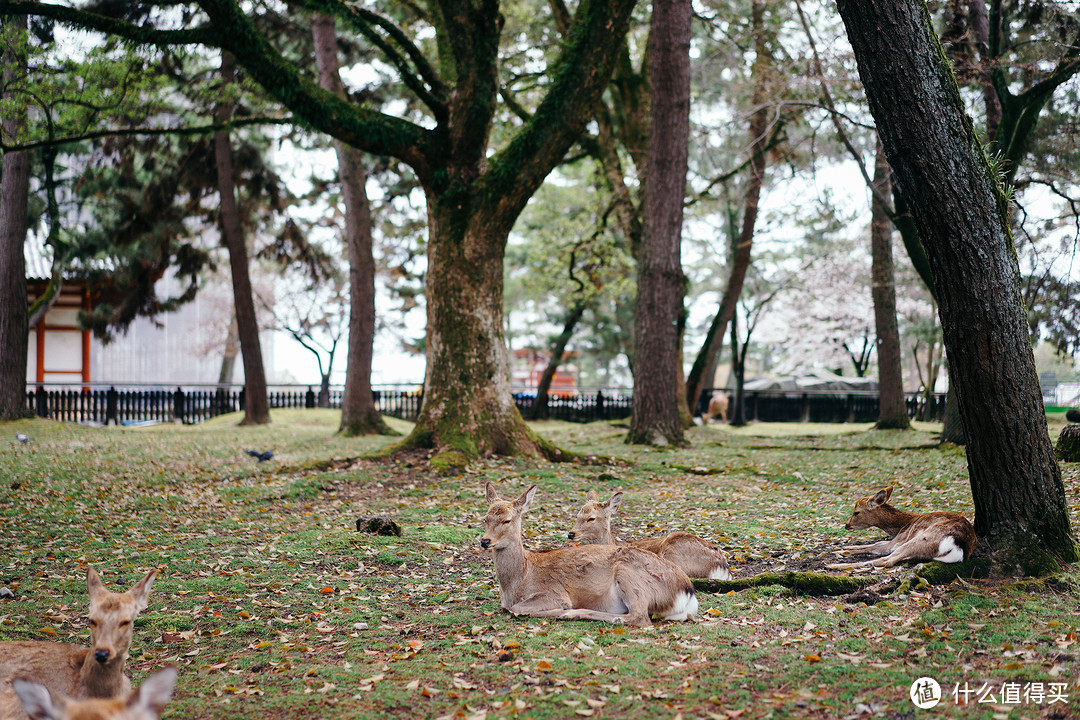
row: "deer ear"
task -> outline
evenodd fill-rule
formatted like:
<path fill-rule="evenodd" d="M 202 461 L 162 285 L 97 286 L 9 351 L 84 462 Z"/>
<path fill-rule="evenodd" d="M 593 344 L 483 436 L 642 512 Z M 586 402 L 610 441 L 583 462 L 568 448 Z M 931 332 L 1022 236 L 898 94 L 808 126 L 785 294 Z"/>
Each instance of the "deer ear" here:
<path fill-rule="evenodd" d="M 614 493 L 608 502 L 608 504 L 613 511 L 619 508 L 621 504 L 623 497 L 623 491 L 619 491 Z"/>
<path fill-rule="evenodd" d="M 886 488 L 881 492 L 884 492 L 885 501 L 886 501 L 890 498 L 894 488 L 891 485 Z"/>
<path fill-rule="evenodd" d="M 493 503 L 499 499 L 498 495 L 494 486 L 492 482 L 488 481 L 485 486 L 486 498 L 489 503 Z"/>
<path fill-rule="evenodd" d="M 88 596 L 92 599 L 104 592 L 105 589 L 98 573 L 93 567 L 88 566 L 87 571 L 86 579 Z"/>
<path fill-rule="evenodd" d="M 42 685 L 18 678 L 12 681 L 12 686 L 28 716 L 33 720 L 59 720 L 62 715 L 62 707 L 55 706 L 48 690 Z"/>
<path fill-rule="evenodd" d="M 867 509 L 872 509 L 880 506 L 884 504 L 888 501 L 890 488 L 888 489 L 879 491 L 868 500 L 867 505 Z"/>
<path fill-rule="evenodd" d="M 586 502 L 598 502 L 599 498 L 598 494 L 595 490 L 591 489 L 586 493 Z"/>
<path fill-rule="evenodd" d="M 156 577 L 157 569 L 151 569 L 145 576 L 130 589 L 129 593 L 135 601 L 137 609 L 140 612 L 146 608 L 148 603 L 148 596 L 153 583 Z"/>
<path fill-rule="evenodd" d="M 129 697 L 127 703 L 129 707 L 138 707 L 156 712 L 154 713 L 159 716 L 171 698 L 177 674 L 176 667 L 168 667 L 151 676 L 135 691 Z"/>
<path fill-rule="evenodd" d="M 530 507 L 536 491 L 537 486 L 533 485 L 514 501 L 514 504 L 519 514 L 524 514 Z"/>

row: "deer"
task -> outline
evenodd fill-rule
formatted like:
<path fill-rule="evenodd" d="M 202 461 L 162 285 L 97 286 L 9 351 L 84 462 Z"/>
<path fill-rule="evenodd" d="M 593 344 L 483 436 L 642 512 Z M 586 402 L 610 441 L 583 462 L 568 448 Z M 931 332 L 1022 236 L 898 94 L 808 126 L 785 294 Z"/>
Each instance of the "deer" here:
<path fill-rule="evenodd" d="M 607 502 L 601 502 L 596 490 L 589 490 L 586 496 L 586 502 L 577 515 L 574 527 L 568 534 L 568 538 L 585 544 L 629 546 L 653 553 L 675 564 L 691 578 L 704 578 L 722 580 L 731 580 L 732 576 L 725 556 L 720 548 L 697 536 L 684 532 L 674 532 L 662 537 L 637 539 L 624 542 L 615 541 L 611 528 L 612 517 L 621 505 L 623 497 L 622 491 L 615 492 Z"/>
<path fill-rule="evenodd" d="M 844 527 L 851 530 L 879 527 L 891 538 L 868 544 L 845 546 L 844 551 L 881 556 L 876 559 L 858 562 L 827 564 L 827 568 L 837 570 L 879 568 L 889 567 L 907 561 L 936 561 L 946 563 L 957 563 L 966 560 L 976 548 L 976 534 L 970 522 L 960 514 L 948 512 L 935 512 L 915 514 L 899 510 L 888 504 L 894 487 L 890 486 L 870 496 L 856 500 L 853 514 Z"/>
<path fill-rule="evenodd" d="M 727 414 L 729 406 L 729 399 L 726 392 L 718 391 L 711 395 L 706 411 L 703 417 L 703 421 L 706 425 L 718 416 L 722 422 L 727 422 Z"/>
<path fill-rule="evenodd" d="M 13 688 L 30 720 L 159 720 L 161 713 L 171 697 L 177 675 L 176 667 L 168 667 L 147 678 L 140 687 L 124 696 L 110 699 L 95 698 L 75 700 L 62 696 L 55 698 L 45 685 L 18 678 L 12 682 Z"/>
<path fill-rule="evenodd" d="M 88 619 L 91 635 L 91 647 L 56 642 L 22 641 L 0 642 L 0 718 L 11 720 L 25 718 L 11 683 L 18 678 L 45 686 L 54 696 L 75 700 L 90 698 L 114 698 L 131 692 L 131 682 L 124 672 L 133 633 L 133 623 L 138 614 L 147 607 L 147 599 L 157 571 L 152 569 L 128 591 L 116 593 L 107 591 L 94 567 L 88 567 L 86 577 L 87 589 L 90 601 Z"/>
<path fill-rule="evenodd" d="M 637 627 L 651 627 L 651 615 L 673 621 L 691 620 L 697 612 L 698 600 L 690 578 L 675 565 L 653 554 L 631 547 L 601 546 L 564 547 L 541 552 L 527 551 L 522 544 L 522 517 L 529 509 L 537 490 L 534 484 L 513 501 L 500 498 L 493 484 L 489 481 L 486 485 L 486 496 L 490 506 L 484 520 L 484 533 L 480 541 L 480 547 L 494 551 L 494 570 L 500 586 L 501 607 L 516 616 L 545 617 L 619 623 Z"/>

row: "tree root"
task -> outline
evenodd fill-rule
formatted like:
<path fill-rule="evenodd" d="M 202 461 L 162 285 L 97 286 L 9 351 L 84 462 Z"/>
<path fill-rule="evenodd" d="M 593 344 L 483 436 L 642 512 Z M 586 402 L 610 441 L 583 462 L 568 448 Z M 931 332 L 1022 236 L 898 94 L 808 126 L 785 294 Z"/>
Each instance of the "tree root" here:
<path fill-rule="evenodd" d="M 820 596 L 841 595 L 853 593 L 878 581 L 878 578 L 867 576 L 846 576 L 809 572 L 786 572 L 782 573 L 763 573 L 749 577 L 728 581 L 704 579 L 691 580 L 696 590 L 709 593 L 724 593 L 758 587 L 777 585 L 786 587 L 797 595 Z"/>

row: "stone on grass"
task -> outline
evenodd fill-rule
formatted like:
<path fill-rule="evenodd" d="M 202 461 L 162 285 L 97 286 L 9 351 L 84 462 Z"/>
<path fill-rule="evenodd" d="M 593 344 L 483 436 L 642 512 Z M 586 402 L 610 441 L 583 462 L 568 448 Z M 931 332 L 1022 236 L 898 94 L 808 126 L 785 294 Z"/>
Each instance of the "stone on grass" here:
<path fill-rule="evenodd" d="M 388 516 L 367 516 L 356 519 L 356 531 L 386 536 L 401 536 L 402 532 L 400 526 Z"/>

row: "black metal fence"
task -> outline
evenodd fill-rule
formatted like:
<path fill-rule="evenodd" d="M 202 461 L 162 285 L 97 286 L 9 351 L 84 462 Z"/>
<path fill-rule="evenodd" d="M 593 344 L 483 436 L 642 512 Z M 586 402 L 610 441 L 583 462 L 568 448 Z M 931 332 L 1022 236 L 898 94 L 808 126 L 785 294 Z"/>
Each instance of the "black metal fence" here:
<path fill-rule="evenodd" d="M 198 423 L 220 415 L 244 410 L 245 405 L 244 388 L 240 386 L 189 386 L 172 389 L 158 386 L 143 386 L 136 388 L 109 386 L 80 386 L 74 387 L 37 385 L 27 388 L 27 407 L 38 416 L 70 422 L 129 425 L 164 422 Z M 407 388 L 393 387 L 377 387 L 372 390 L 377 407 L 383 414 L 409 419 L 417 418 L 423 394 L 411 386 Z M 314 386 L 272 386 L 267 394 L 271 408 L 314 408 L 318 406 L 318 395 Z M 329 390 L 326 407 L 340 408 L 343 391 L 339 386 Z"/>
<path fill-rule="evenodd" d="M 80 423 L 129 425 L 162 422 L 198 423 L 220 415 L 244 410 L 244 389 L 238 386 L 137 387 L 131 388 L 76 386 L 29 386 L 26 396 L 28 408 L 40 417 Z M 744 394 L 746 421 L 777 422 L 873 422 L 879 416 L 879 398 L 873 392 L 849 393 L 753 391 Z M 552 394 L 540 414 L 540 418 L 578 422 L 624 419 L 632 413 L 632 391 L 620 388 L 592 388 Z M 375 386 L 373 392 L 376 408 L 383 414 L 407 420 L 418 418 L 424 395 L 417 385 L 403 386 Z M 315 386 L 272 386 L 268 394 L 271 408 L 316 408 L 319 404 Z M 935 394 L 927 401 L 920 395 L 910 394 L 907 401 L 909 416 L 923 420 L 940 420 L 944 415 L 944 394 Z M 520 392 L 514 394 L 514 402 L 524 415 L 530 414 L 536 394 Z M 342 387 L 330 388 L 325 407 L 341 408 Z M 705 389 L 695 413 L 703 414 L 714 389 Z M 730 402 L 734 399 L 730 391 L 726 391 Z"/>

